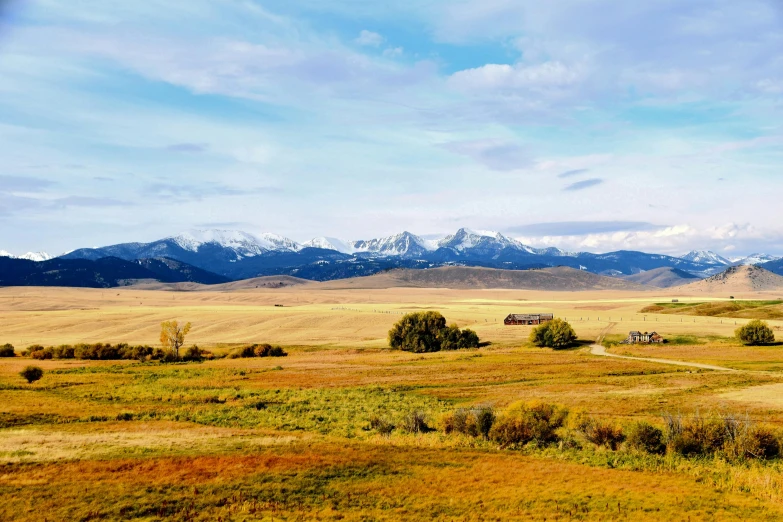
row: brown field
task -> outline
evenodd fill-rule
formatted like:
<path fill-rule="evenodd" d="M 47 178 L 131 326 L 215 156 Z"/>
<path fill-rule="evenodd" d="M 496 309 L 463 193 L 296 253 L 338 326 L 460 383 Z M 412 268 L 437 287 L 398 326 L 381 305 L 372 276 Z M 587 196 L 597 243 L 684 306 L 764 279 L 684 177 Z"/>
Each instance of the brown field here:
<path fill-rule="evenodd" d="M 285 346 L 287 358 L 225 359 L 189 364 L 62 360 L 33 361 L 47 372 L 40 382 L 28 386 L 17 374 L 29 358 L 0 359 L 0 520 L 311 520 L 773 520 L 783 518 L 783 479 L 780 461 L 732 463 L 718 456 L 696 459 L 642 455 L 622 449 L 533 446 L 505 450 L 488 441 L 442 432 L 442 416 L 458 407 L 490 405 L 500 412 L 519 400 L 553 403 L 623 426 L 642 419 L 659 425 L 661 412 L 708 414 L 741 413 L 775 428 L 783 428 L 783 347 L 742 347 L 727 338 L 747 319 L 640 314 L 642 308 L 677 297 L 684 302 L 722 300 L 727 296 L 678 296 L 675 289 L 641 292 L 612 290 L 575 292 L 406 288 L 347 288 L 345 283 L 182 292 L 133 288 L 102 290 L 0 288 L 0 343 L 49 345 L 102 342 L 156 345 L 161 321 L 175 319 L 194 323 L 187 341 L 220 354 L 238 344 L 267 342 Z M 415 354 L 386 349 L 386 331 L 406 312 L 437 309 L 451 322 L 476 330 L 489 345 L 478 350 Z M 611 347 L 613 353 L 707 363 L 741 370 L 722 372 L 592 356 L 587 345 L 603 333 L 621 337 L 631 330 L 655 330 L 667 336 L 696 339 L 694 343 L 648 347 Z M 585 346 L 558 351 L 535 348 L 526 343 L 531 327 L 505 327 L 501 321 L 510 312 L 550 312 L 571 322 Z M 413 410 L 425 411 L 433 433 L 379 435 L 368 426 L 376 412 L 396 420 Z M 754 294 L 748 298 L 771 299 L 772 295 Z"/>

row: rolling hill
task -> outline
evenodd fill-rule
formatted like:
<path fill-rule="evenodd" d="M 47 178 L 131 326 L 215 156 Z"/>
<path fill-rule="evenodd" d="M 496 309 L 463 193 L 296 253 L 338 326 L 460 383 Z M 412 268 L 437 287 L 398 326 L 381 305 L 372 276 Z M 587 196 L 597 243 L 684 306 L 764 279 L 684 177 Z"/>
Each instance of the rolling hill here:
<path fill-rule="evenodd" d="M 714 294 L 721 293 L 736 293 L 783 290 L 783 277 L 757 266 L 750 265 L 746 266 L 733 266 L 721 273 L 704 280 L 687 285 L 680 288 L 683 292 L 710 293 Z"/>
<path fill-rule="evenodd" d="M 525 270 L 505 270 L 486 268 L 464 267 L 443 267 L 424 270 L 395 270 L 372 276 L 321 283 L 320 288 L 381 288 L 404 287 L 465 289 L 510 289 L 560 291 L 598 290 L 629 290 L 642 291 L 650 288 L 632 282 L 565 267 Z"/>
<path fill-rule="evenodd" d="M 699 277 L 679 269 L 670 267 L 664 267 L 655 269 L 628 276 L 623 276 L 622 279 L 635 283 L 651 286 L 658 288 L 670 288 L 689 284 L 701 279 Z"/>

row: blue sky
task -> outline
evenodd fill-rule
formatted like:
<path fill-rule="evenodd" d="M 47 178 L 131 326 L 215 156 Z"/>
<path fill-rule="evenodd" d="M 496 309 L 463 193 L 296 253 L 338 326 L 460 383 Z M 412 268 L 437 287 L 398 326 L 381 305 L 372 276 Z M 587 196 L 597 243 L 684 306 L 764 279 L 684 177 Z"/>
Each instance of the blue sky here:
<path fill-rule="evenodd" d="M 555 2 L 508 0 L 446 0 L 379 2 L 352 0 L 206 0 L 133 2 L 125 0 L 20 0 L 5 3 L 0 41 L 0 249 L 16 252 L 45 250 L 56 253 L 78 247 L 157 239 L 191 228 L 236 228 L 251 232 L 274 232 L 302 241 L 321 235 L 354 239 L 376 237 L 406 230 L 423 235 L 450 233 L 460 227 L 497 230 L 534 245 L 596 251 L 636 249 L 674 253 L 709 248 L 729 257 L 759 251 L 783 255 L 780 197 L 783 190 L 783 4 L 775 0 L 661 0 L 641 3 L 618 0 L 562 0 Z"/>

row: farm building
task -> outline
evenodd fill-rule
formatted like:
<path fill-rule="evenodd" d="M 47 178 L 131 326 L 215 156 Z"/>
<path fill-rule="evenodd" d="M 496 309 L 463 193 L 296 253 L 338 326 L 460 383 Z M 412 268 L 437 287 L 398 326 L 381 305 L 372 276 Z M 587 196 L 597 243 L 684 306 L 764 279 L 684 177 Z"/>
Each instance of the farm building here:
<path fill-rule="evenodd" d="M 621 344 L 656 344 L 664 342 L 664 338 L 656 332 L 646 333 L 648 332 L 642 333 L 638 331 L 630 331 L 628 338 Z"/>
<path fill-rule="evenodd" d="M 554 320 L 554 314 L 510 314 L 504 321 L 504 325 L 537 325 Z"/>

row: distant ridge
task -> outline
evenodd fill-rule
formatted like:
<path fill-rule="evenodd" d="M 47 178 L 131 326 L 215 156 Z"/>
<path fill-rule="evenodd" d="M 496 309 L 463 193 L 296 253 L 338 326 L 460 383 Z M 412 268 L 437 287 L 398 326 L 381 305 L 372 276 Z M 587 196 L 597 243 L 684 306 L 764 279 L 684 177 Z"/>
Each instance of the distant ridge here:
<path fill-rule="evenodd" d="M 684 291 L 691 291 L 708 293 L 745 292 L 768 291 L 783 289 L 783 277 L 758 266 L 749 265 L 730 267 L 721 273 L 704 280 L 680 288 Z"/>
<path fill-rule="evenodd" d="M 332 281 L 320 284 L 321 288 L 382 288 L 405 287 L 463 289 L 508 289 L 562 291 L 597 290 L 620 290 L 639 291 L 650 290 L 650 288 L 624 280 L 595 274 L 567 267 L 562 267 L 528 270 L 509 270 L 468 267 L 442 267 L 424 270 L 395 270 L 372 276 Z"/>
<path fill-rule="evenodd" d="M 664 267 L 622 277 L 624 280 L 640 284 L 647 285 L 659 288 L 670 288 L 689 284 L 701 279 L 697 276 L 676 268 L 668 267 Z"/>

